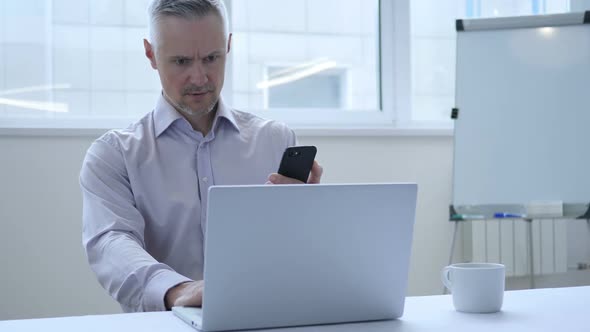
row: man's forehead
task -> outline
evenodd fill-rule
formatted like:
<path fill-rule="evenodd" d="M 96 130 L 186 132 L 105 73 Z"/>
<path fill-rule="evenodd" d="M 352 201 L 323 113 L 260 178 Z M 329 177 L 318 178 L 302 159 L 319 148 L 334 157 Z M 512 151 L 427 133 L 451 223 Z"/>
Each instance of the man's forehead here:
<path fill-rule="evenodd" d="M 190 53 L 198 52 L 198 56 L 205 56 L 216 51 L 224 50 L 226 41 L 222 20 L 216 14 L 211 14 L 200 18 L 190 19 L 178 17 L 168 16 L 164 18 L 159 22 L 158 41 L 158 48 L 165 53 L 192 52 Z"/>
<path fill-rule="evenodd" d="M 159 19 L 158 24 L 157 22 L 159 35 L 166 36 L 174 35 L 185 36 L 195 33 L 198 35 L 205 35 L 220 36 L 224 37 L 225 34 L 223 20 L 219 16 L 213 13 L 200 17 L 189 18 L 173 16 L 165 16 Z"/>

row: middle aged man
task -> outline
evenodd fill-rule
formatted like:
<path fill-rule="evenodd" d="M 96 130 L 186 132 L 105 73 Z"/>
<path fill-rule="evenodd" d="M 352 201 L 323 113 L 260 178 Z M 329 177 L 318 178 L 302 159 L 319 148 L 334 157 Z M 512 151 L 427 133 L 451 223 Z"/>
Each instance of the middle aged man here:
<path fill-rule="evenodd" d="M 160 77 L 162 89 L 154 110 L 126 129 L 110 131 L 95 141 L 88 151 L 81 170 L 80 181 L 83 197 L 83 241 L 90 265 L 102 286 L 119 302 L 125 311 L 143 311 L 164 310 L 176 305 L 201 305 L 203 284 L 203 242 L 206 229 L 206 209 L 208 188 L 213 185 L 240 184 L 282 184 L 299 182 L 275 173 L 285 148 L 296 144 L 295 134 L 284 125 L 229 108 L 219 97 L 223 85 L 227 55 L 231 48 L 231 35 L 228 30 L 226 8 L 221 0 L 154 0 L 149 8 L 150 28 L 150 41 L 144 40 L 145 54 Z M 315 162 L 308 183 L 319 183 L 323 169 Z"/>

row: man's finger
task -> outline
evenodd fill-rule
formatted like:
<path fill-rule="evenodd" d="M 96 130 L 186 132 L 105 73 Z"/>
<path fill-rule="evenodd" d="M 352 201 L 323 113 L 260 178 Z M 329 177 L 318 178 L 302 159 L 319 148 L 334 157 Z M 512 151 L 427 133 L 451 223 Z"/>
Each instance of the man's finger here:
<path fill-rule="evenodd" d="M 300 181 L 295 179 L 284 176 L 277 173 L 273 173 L 268 177 L 268 181 L 272 183 L 273 184 L 302 184 L 304 183 Z"/>
<path fill-rule="evenodd" d="M 202 307 L 202 300 L 203 286 L 204 284 L 201 280 L 196 282 L 191 282 L 187 287 L 183 289 L 181 294 L 174 303 L 174 306 L 179 306 Z"/>
<path fill-rule="evenodd" d="M 202 303 L 202 295 L 200 294 L 183 294 L 183 295 L 179 297 L 175 303 L 175 306 L 182 306 L 197 307 L 201 307 Z"/>
<path fill-rule="evenodd" d="M 323 173 L 323 169 L 322 167 L 318 162 L 314 160 L 314 161 L 310 175 L 308 179 L 308 183 L 313 184 L 319 184 L 321 180 L 321 177 Z"/>

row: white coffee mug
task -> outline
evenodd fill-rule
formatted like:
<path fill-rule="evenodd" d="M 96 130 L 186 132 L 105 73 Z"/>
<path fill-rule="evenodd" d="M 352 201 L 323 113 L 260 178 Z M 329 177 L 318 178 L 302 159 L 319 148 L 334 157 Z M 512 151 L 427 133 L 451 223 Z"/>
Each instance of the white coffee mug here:
<path fill-rule="evenodd" d="M 460 263 L 447 266 L 442 270 L 442 281 L 446 288 L 448 288 L 452 294 L 454 307 L 459 311 L 473 313 L 491 313 L 500 311 L 503 303 L 503 296 L 505 288 L 505 266 L 501 264 L 487 263 Z"/>

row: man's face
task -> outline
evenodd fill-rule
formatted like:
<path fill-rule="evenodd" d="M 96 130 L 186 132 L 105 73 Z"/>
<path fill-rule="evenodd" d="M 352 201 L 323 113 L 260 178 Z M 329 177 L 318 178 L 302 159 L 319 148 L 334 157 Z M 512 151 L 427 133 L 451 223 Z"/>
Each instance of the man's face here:
<path fill-rule="evenodd" d="M 226 43 L 222 19 L 213 13 L 204 17 L 195 19 L 187 19 L 169 16 L 161 19 L 158 25 L 157 42 L 153 46 L 144 40 L 146 52 L 153 68 L 158 70 L 162 86 L 166 97 L 179 111 L 189 115 L 204 115 L 210 112 L 217 103 L 224 81 L 226 56 L 229 51 L 231 35 Z"/>

